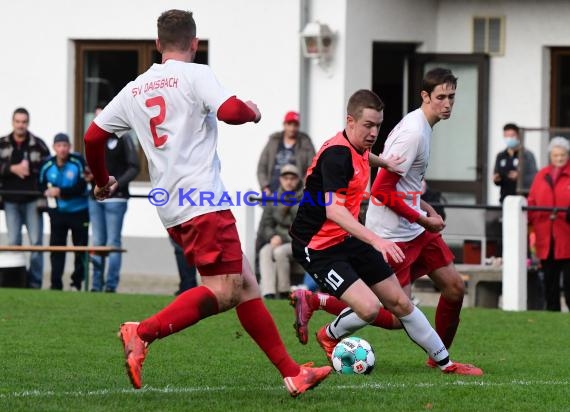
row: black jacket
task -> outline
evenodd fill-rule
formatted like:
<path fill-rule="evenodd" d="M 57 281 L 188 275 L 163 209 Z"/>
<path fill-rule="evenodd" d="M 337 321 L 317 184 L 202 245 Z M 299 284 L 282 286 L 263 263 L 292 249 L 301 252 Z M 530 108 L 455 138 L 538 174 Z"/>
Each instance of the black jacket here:
<path fill-rule="evenodd" d="M 44 160 L 50 156 L 50 150 L 42 139 L 28 132 L 28 137 L 19 147 L 16 143 L 13 137 L 13 133 L 0 138 L 0 187 L 4 190 L 14 190 L 37 191 L 39 195 L 22 195 L 18 194 L 2 195 L 2 200 L 17 203 L 24 203 L 32 201 L 40 197 L 39 190 L 38 179 L 40 167 Z M 25 158 L 29 160 L 30 175 L 23 179 L 10 172 L 10 166 L 21 162 Z"/>
<path fill-rule="evenodd" d="M 515 151 L 513 158 L 509 155 L 508 150 L 501 151 L 497 155 L 495 163 L 494 172 L 500 175 L 501 181 L 494 183 L 500 187 L 500 202 L 502 203 L 505 197 L 509 195 L 517 195 L 517 181 L 514 181 L 507 178 L 508 172 L 515 170 L 519 171 L 519 153 L 521 149 Z M 536 162 L 534 156 L 530 151 L 522 149 L 524 158 L 524 173 L 522 178 L 523 190 L 528 191 L 537 172 Z"/>
<path fill-rule="evenodd" d="M 137 151 L 132 139 L 129 134 L 124 134 L 120 139 L 115 135 L 110 136 L 106 143 L 105 160 L 109 175 L 114 176 L 118 183 L 118 188 L 113 197 L 118 198 L 129 198 L 129 183 L 136 177 L 139 172 L 140 168 Z"/>

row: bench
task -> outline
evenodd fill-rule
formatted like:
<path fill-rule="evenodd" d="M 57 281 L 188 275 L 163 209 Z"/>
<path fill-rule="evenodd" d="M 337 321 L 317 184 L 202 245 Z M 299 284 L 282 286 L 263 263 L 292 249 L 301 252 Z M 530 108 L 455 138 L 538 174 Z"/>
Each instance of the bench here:
<path fill-rule="evenodd" d="M 499 308 L 499 300 L 502 293 L 502 266 L 466 264 L 456 264 L 455 267 L 461 275 L 466 285 L 466 302 L 468 306 L 472 307 Z M 527 310 L 544 310 L 544 294 L 542 281 L 536 269 L 529 269 L 527 279 Z M 429 286 L 435 288 L 430 278 L 426 275 L 416 280 L 414 287 L 424 288 Z"/>
<path fill-rule="evenodd" d="M 467 297 L 469 306 L 474 307 L 499 308 L 499 298 L 502 292 L 502 267 L 497 266 L 483 265 L 457 264 L 456 269 L 465 277 L 467 285 Z"/>
<path fill-rule="evenodd" d="M 83 261 L 85 269 L 84 290 L 89 291 L 89 276 L 90 272 L 89 267 L 89 255 L 94 254 L 104 256 L 114 252 L 123 253 L 127 251 L 125 249 L 108 246 L 31 246 L 25 245 L 21 246 L 15 245 L 9 246 L 0 246 L 0 257 L 2 256 L 2 252 L 43 252 L 76 252 L 84 253 L 84 259 Z M 24 281 L 20 280 L 13 281 L 15 280 L 6 281 L 2 280 L 3 285 L 17 286 L 24 287 L 26 282 Z M 7 276 L 11 275 L 8 270 Z M 8 266 L 9 269 L 12 266 Z"/>
<path fill-rule="evenodd" d="M 495 266 L 490 266 L 470 264 L 457 264 L 456 267 L 466 285 L 466 293 L 467 305 L 471 307 L 480 307 L 497 308 L 501 294 L 502 280 L 502 268 Z M 429 276 L 425 275 L 414 281 L 414 288 L 419 289 L 423 289 L 430 288 L 435 291 L 435 286 Z"/>

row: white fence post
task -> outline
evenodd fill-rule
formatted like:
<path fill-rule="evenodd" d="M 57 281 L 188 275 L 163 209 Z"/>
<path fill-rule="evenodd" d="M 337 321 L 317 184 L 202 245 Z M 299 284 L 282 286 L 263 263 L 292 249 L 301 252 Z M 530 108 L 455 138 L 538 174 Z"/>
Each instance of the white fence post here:
<path fill-rule="evenodd" d="M 525 198 L 521 196 L 507 196 L 504 201 L 503 206 L 503 225 L 502 229 L 503 259 L 502 286 L 503 310 L 519 311 L 523 311 L 527 309 L 527 212 L 522 209 L 527 204 Z"/>

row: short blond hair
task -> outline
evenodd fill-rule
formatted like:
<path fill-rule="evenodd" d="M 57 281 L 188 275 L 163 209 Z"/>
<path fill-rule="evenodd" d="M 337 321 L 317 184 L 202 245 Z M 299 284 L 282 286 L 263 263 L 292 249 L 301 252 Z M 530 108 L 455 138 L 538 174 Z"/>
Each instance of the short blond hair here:
<path fill-rule="evenodd" d="M 370 90 L 364 89 L 360 89 L 353 94 L 349 99 L 347 106 L 347 114 L 358 120 L 361 116 L 364 109 L 367 108 L 375 110 L 379 112 L 384 109 L 384 104 L 380 98 L 377 94 Z"/>

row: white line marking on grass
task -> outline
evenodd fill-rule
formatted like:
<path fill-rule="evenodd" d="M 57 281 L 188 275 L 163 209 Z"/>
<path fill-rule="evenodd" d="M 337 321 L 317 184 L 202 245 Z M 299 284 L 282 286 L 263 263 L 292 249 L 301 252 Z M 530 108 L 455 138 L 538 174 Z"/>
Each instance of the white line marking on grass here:
<path fill-rule="evenodd" d="M 135 394 L 156 393 L 173 394 L 196 393 L 218 392 L 229 391 L 251 391 L 251 387 L 228 387 L 224 386 L 214 387 L 207 386 L 199 387 L 173 387 L 167 386 L 162 388 L 146 386 L 139 390 L 127 388 L 121 389 L 104 389 L 88 391 L 64 391 L 60 392 L 52 391 L 32 390 L 0 394 L 0 399 L 55 397 L 61 396 L 70 397 L 95 397 L 120 394 Z M 570 381 L 532 381 L 514 380 L 509 382 L 464 381 L 423 383 L 406 384 L 408 383 L 366 383 L 351 385 L 330 385 L 324 384 L 323 388 L 327 388 L 336 390 L 343 389 L 402 389 L 434 387 L 459 386 L 493 387 L 508 386 L 570 386 Z M 282 386 L 265 386 L 257 388 L 258 390 L 275 391 L 285 388 Z"/>

